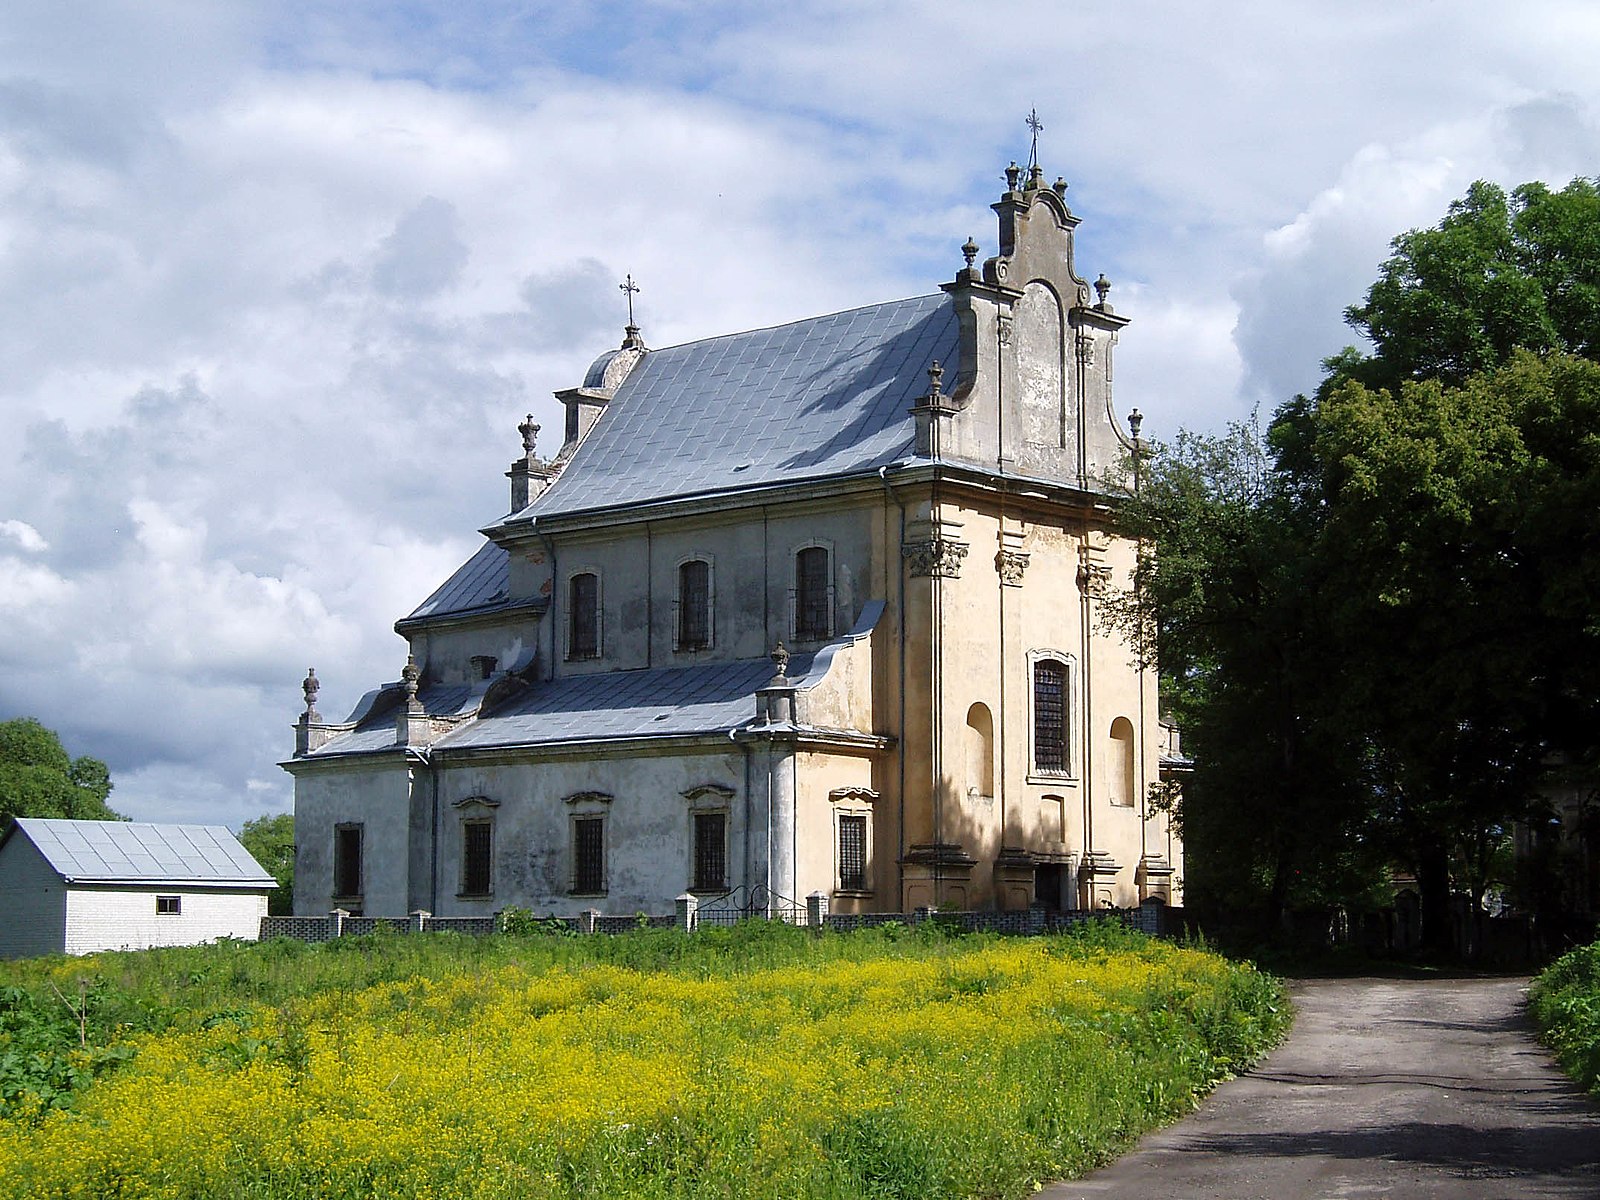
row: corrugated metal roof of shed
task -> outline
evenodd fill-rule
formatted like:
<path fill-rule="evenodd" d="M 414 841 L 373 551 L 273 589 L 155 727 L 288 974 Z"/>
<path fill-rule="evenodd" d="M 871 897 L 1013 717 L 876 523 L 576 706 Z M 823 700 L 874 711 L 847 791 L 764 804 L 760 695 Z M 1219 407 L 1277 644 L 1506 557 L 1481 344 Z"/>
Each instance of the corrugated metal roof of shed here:
<path fill-rule="evenodd" d="M 235 884 L 275 886 L 275 880 L 254 860 L 229 830 L 221 826 L 32 818 L 17 818 L 16 830 L 26 836 L 55 870 L 69 881 L 190 884 L 200 886 Z"/>

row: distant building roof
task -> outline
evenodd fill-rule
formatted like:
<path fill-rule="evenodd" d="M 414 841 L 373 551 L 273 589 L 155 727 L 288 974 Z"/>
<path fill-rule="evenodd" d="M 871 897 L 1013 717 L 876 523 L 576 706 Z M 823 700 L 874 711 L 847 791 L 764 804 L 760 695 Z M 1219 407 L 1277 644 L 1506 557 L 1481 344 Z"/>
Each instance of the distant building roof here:
<path fill-rule="evenodd" d="M 539 517 L 741 489 L 755 486 L 863 473 L 911 455 L 915 421 L 908 410 L 929 391 L 928 367 L 938 359 L 950 380 L 958 374 L 959 332 L 954 302 L 943 293 L 874 305 L 769 328 L 732 334 L 648 352 L 621 385 L 602 417 L 549 490 L 519 515 Z"/>
<path fill-rule="evenodd" d="M 272 888 L 276 881 L 249 854 L 230 831 L 220 826 L 33 818 L 19 818 L 5 840 L 20 834 L 28 839 L 52 867 L 69 883 L 117 883 L 164 884 L 209 887 L 235 885 Z"/>

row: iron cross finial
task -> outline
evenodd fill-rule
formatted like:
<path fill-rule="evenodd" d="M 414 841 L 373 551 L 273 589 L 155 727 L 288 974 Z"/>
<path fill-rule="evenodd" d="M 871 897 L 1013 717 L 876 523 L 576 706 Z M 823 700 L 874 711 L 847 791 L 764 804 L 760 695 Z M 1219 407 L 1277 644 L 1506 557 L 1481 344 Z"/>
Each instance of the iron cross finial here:
<path fill-rule="evenodd" d="M 1038 166 L 1037 150 L 1038 136 L 1043 131 L 1044 127 L 1038 117 L 1036 107 L 1033 107 L 1025 120 L 1032 133 L 1032 141 L 1029 166 L 1030 171 Z"/>
<path fill-rule="evenodd" d="M 628 311 L 628 324 L 631 328 L 634 324 L 633 305 L 633 296 L 642 289 L 633 281 L 630 272 L 625 278 L 625 282 L 618 285 L 620 290 L 624 291 L 627 297 Z"/>

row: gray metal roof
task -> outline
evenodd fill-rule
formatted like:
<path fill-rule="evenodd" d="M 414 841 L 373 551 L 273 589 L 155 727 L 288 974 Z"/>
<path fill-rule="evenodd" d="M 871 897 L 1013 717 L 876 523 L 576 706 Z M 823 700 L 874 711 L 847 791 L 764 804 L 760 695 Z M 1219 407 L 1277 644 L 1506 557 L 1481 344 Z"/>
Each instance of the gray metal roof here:
<path fill-rule="evenodd" d="M 774 666 L 769 657 L 686 667 L 607 672 L 566 677 L 537 684 L 496 711 L 444 736 L 434 745 L 441 750 L 642 737 L 726 732 L 751 721 L 755 714 L 755 692 L 773 678 Z M 811 668 L 814 655 L 796 655 L 789 661 L 788 676 L 799 683 Z"/>
<path fill-rule="evenodd" d="M 462 614 L 478 611 L 490 611 L 505 604 L 508 596 L 509 574 L 509 556 L 506 549 L 487 541 L 431 595 L 404 620 Z"/>
<path fill-rule="evenodd" d="M 314 758 L 355 753 L 366 753 L 396 748 L 398 741 L 396 718 L 404 694 L 400 683 L 390 683 L 365 697 L 357 709 L 356 728 L 332 739 L 306 757 Z M 437 717 L 457 716 L 472 710 L 478 702 L 472 688 L 464 684 L 445 685 L 435 684 L 422 687 L 417 694 L 426 715 Z"/>
<path fill-rule="evenodd" d="M 12 836 L 25 835 L 57 873 L 68 882 L 114 882 L 212 887 L 227 885 L 275 886 L 275 880 L 255 861 L 229 830 L 220 826 L 31 818 L 18 818 Z"/>
<path fill-rule="evenodd" d="M 908 410 L 929 391 L 928 368 L 936 358 L 953 380 L 959 368 L 959 333 L 953 300 L 938 294 L 870 306 L 765 329 L 727 335 L 647 353 L 618 389 L 605 413 L 554 484 L 521 515 L 543 516 L 769 484 L 861 473 L 910 456 L 915 424 Z"/>

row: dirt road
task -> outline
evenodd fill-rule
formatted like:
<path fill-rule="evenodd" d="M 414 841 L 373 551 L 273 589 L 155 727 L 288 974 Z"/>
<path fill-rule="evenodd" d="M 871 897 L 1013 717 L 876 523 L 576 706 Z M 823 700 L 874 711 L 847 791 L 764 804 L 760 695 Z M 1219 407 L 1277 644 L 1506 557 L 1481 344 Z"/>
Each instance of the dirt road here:
<path fill-rule="evenodd" d="M 1436 980 L 1350 979 L 1303 982 L 1294 988 L 1298 1019 L 1287 1042 L 1249 1074 L 1221 1086 L 1199 1113 L 1145 1139 L 1129 1156 L 1085 1179 L 1045 1188 L 1043 1200 L 1329 1200 L 1348 1197 L 1438 1198 L 1452 1200 L 1600 1197 L 1600 1108 L 1582 1095 L 1536 1042 L 1522 1011 L 1526 979 Z"/>

